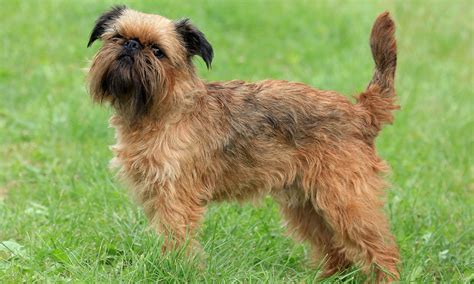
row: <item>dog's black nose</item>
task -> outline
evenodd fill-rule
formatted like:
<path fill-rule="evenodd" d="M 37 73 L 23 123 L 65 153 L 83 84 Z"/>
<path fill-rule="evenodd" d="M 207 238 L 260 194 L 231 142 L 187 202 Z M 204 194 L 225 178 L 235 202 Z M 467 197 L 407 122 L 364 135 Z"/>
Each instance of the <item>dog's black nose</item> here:
<path fill-rule="evenodd" d="M 135 40 L 131 39 L 133 40 L 129 40 L 124 44 L 124 48 L 130 51 L 138 50 L 141 46 L 139 42 Z"/>

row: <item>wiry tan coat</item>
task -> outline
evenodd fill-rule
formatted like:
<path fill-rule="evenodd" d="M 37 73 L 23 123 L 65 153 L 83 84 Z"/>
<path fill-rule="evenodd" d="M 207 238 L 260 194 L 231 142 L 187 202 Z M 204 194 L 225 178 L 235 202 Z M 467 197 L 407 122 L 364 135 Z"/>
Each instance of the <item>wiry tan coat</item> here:
<path fill-rule="evenodd" d="M 399 255 L 382 209 L 383 189 L 387 186 L 381 175 L 389 169 L 376 153 L 374 141 L 383 124 L 393 122 L 392 110 L 396 109 L 394 83 L 396 60 L 396 46 L 394 36 L 394 24 L 387 13 L 380 15 L 373 27 L 371 45 L 376 65 L 375 74 L 366 91 L 359 95 L 355 104 L 335 92 L 318 90 L 300 83 L 272 80 L 250 83 L 239 81 L 206 83 L 198 78 L 191 61 L 194 55 L 201 56 L 209 67 L 213 55 L 212 48 L 202 33 L 187 21 L 171 21 L 158 15 L 147 15 L 122 7 L 116 7 L 98 19 L 89 44 L 100 37 L 104 43 L 92 62 L 89 77 L 90 93 L 95 101 L 108 101 L 117 111 L 110 121 L 115 130 L 117 142 L 113 149 L 115 156 L 113 163 L 119 168 L 120 176 L 128 182 L 141 203 L 153 226 L 166 237 L 165 249 L 182 245 L 187 238 L 193 238 L 209 203 L 214 200 L 256 200 L 267 195 L 273 196 L 280 206 L 289 228 L 300 240 L 309 242 L 313 248 L 315 259 L 326 259 L 325 275 L 330 275 L 354 263 L 361 265 L 365 272 L 376 271 L 378 280 L 398 277 L 397 266 Z"/>

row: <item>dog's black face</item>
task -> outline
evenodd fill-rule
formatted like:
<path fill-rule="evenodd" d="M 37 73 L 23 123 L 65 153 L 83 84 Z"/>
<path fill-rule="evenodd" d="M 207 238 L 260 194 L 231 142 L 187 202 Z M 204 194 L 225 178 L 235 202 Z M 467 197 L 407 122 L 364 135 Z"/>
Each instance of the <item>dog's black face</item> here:
<path fill-rule="evenodd" d="M 144 14 L 119 6 L 105 13 L 97 20 L 88 44 L 89 47 L 95 40 L 100 38 L 103 42 L 103 46 L 96 55 L 92 63 L 89 74 L 89 86 L 91 94 L 95 100 L 100 102 L 107 101 L 119 111 L 131 119 L 147 113 L 155 105 L 161 102 L 170 93 L 179 80 L 185 80 L 194 69 L 192 65 L 191 58 L 195 55 L 201 56 L 209 68 L 211 63 L 213 55 L 212 47 L 201 32 L 186 20 L 174 22 L 160 16 Z"/>
<path fill-rule="evenodd" d="M 115 52 L 114 58 L 108 62 L 108 66 L 100 79 L 100 90 L 103 97 L 110 96 L 111 104 L 123 111 L 127 109 L 130 115 L 141 115 L 147 112 L 150 103 L 154 99 L 152 95 L 160 92 L 159 88 L 165 88 L 165 82 L 159 81 L 164 77 L 161 73 L 165 72 L 160 64 L 145 51 L 143 45 L 137 40 L 126 40 L 122 38 L 116 38 L 113 43 Z"/>

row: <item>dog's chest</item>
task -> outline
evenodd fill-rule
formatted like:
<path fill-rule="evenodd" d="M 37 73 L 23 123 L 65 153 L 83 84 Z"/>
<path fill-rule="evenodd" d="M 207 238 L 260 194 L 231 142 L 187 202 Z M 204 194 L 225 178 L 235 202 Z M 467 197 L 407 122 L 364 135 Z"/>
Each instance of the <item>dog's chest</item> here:
<path fill-rule="evenodd" d="M 177 133 L 172 133 L 165 127 L 160 128 L 155 126 L 151 126 L 135 131 L 129 131 L 112 123 L 116 130 L 116 144 L 111 147 L 115 155 L 114 159 L 111 162 L 111 166 L 119 168 L 119 172 L 122 177 L 134 184 L 151 185 L 155 184 L 160 185 L 176 180 L 180 175 L 182 166 L 189 151 L 188 145 L 184 145 L 183 140 Z"/>

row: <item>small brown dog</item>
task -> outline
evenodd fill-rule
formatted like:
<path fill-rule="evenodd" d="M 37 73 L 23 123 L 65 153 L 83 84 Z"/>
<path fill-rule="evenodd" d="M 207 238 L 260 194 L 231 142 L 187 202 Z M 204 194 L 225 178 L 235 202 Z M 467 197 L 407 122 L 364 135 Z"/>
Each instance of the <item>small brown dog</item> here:
<path fill-rule="evenodd" d="M 311 243 L 315 259 L 325 259 L 324 275 L 330 275 L 354 264 L 361 265 L 365 273 L 376 272 L 378 280 L 397 279 L 398 251 L 383 212 L 382 193 L 387 184 L 381 176 L 389 168 L 376 153 L 374 140 L 384 124 L 393 122 L 392 111 L 396 109 L 394 83 L 396 63 L 396 42 L 394 36 L 394 23 L 387 12 L 380 15 L 373 26 L 370 42 L 375 63 L 375 73 L 366 90 L 357 97 L 355 104 L 335 92 L 318 90 L 304 84 L 277 80 L 269 80 L 253 83 L 238 81 L 206 83 L 199 78 L 192 63 L 192 57 L 198 54 L 210 67 L 214 51 L 203 34 L 187 20 L 172 21 L 159 15 L 146 14 L 119 6 L 103 14 L 96 22 L 87 46 L 100 38 L 104 44 L 93 59 L 88 78 L 90 94 L 95 102 L 109 102 L 117 113 L 109 120 L 116 131 L 117 144 L 112 148 L 116 156 L 112 162 L 119 167 L 121 177 L 128 181 L 154 227 L 166 237 L 164 249 L 175 248 L 194 237 L 209 202 L 227 200 L 255 200 L 269 194 L 277 201 L 291 231 L 301 240 Z"/>

